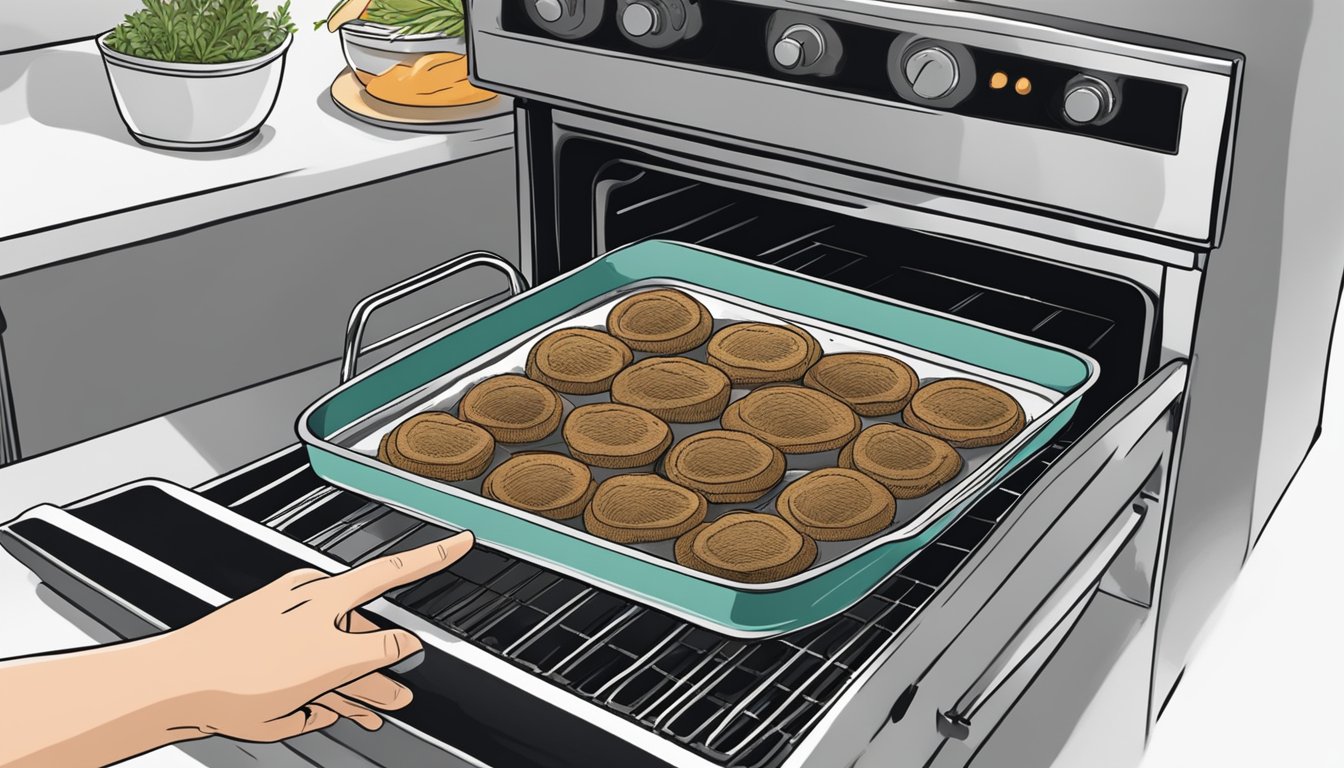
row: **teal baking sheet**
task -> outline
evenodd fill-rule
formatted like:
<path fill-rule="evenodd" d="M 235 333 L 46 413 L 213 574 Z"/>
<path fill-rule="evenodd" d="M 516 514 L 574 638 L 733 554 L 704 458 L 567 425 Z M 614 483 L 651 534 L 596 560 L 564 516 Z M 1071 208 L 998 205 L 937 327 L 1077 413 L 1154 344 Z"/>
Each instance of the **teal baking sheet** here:
<path fill-rule="evenodd" d="M 1098 375 L 1090 358 L 1048 344 L 700 248 L 664 241 L 648 241 L 620 249 L 444 332 L 357 377 L 312 405 L 300 419 L 299 430 L 315 472 L 330 482 L 455 528 L 470 528 L 480 540 L 518 556 L 566 572 L 734 637 L 757 637 L 788 632 L 828 618 L 854 604 L 939 533 L 998 480 L 1053 438 L 1072 416 L 1080 396 Z M 655 547 L 636 549 L 596 538 L 575 525 L 545 520 L 480 497 L 471 486 L 456 487 L 416 476 L 378 462 L 365 446 L 387 425 L 442 400 L 442 393 L 483 377 L 529 347 L 539 335 L 595 313 L 630 290 L 668 284 L 700 295 L 717 315 L 735 307 L 809 327 L 830 352 L 834 343 L 855 339 L 907 359 L 923 377 L 922 364 L 990 381 L 1029 401 L 1027 429 L 1010 443 L 980 451 L 963 476 L 918 504 L 898 503 L 898 520 L 892 529 L 847 549 L 825 547 L 815 566 L 785 581 L 749 586 L 692 571 L 660 555 Z"/>

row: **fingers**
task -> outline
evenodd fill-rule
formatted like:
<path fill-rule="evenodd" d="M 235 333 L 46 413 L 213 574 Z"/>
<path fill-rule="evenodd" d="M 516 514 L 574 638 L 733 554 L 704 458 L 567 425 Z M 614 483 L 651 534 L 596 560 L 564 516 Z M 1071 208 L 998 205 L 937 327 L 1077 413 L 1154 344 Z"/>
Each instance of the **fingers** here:
<path fill-rule="evenodd" d="M 333 710 L 315 703 L 307 705 L 288 715 L 262 723 L 245 733 L 231 734 L 231 737 L 258 742 L 274 742 L 326 728 L 333 724 L 339 719 L 339 715 Z"/>
<path fill-rule="evenodd" d="M 449 538 L 401 553 L 376 559 L 329 579 L 327 584 L 344 607 L 353 608 L 368 602 L 389 590 L 426 577 L 448 566 L 467 552 L 475 542 L 471 531 L 465 531 Z"/>
<path fill-rule="evenodd" d="M 344 631 L 355 633 L 361 633 L 377 631 L 381 628 L 357 611 L 349 611 L 344 618 L 345 623 L 343 627 Z"/>
<path fill-rule="evenodd" d="M 403 629 L 395 628 L 376 631 L 338 635 L 332 647 L 339 661 L 331 667 L 330 671 L 314 682 L 320 690 L 334 690 L 342 688 L 383 668 L 394 665 L 424 650 L 421 641 L 412 633 Z"/>
<path fill-rule="evenodd" d="M 412 690 L 380 673 L 372 673 L 338 688 L 336 692 L 347 698 L 361 702 L 382 710 L 397 710 L 409 704 L 412 698 Z"/>
<path fill-rule="evenodd" d="M 331 692 L 323 695 L 314 700 L 315 704 L 322 706 L 350 720 L 366 730 L 373 731 L 381 727 L 384 719 L 378 714 L 370 709 L 335 692 Z"/>
<path fill-rule="evenodd" d="M 272 585 L 285 589 L 293 590 L 310 583 L 328 578 L 329 574 L 314 568 L 303 568 L 288 573 L 276 580 Z"/>

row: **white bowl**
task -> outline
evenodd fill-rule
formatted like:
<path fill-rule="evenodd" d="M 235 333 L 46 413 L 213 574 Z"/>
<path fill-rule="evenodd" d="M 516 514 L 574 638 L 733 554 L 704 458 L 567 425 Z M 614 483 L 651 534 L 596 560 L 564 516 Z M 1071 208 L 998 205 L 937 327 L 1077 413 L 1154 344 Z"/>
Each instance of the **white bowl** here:
<path fill-rule="evenodd" d="M 191 150 L 217 149 L 242 143 L 256 135 L 274 107 L 283 76 L 285 54 L 293 40 L 291 34 L 275 49 L 259 57 L 245 61 L 216 64 L 165 62 L 127 55 L 107 47 L 105 33 L 98 41 L 116 104 L 123 120 L 136 140 L 150 146 Z"/>
<path fill-rule="evenodd" d="M 363 84 L 367 85 L 371 78 L 384 74 L 397 65 L 410 65 L 424 54 L 444 52 L 467 54 L 467 46 L 465 36 L 447 37 L 437 33 L 402 36 L 397 36 L 392 28 L 366 21 L 353 21 L 342 25 L 339 29 L 343 53 L 347 64 Z"/>

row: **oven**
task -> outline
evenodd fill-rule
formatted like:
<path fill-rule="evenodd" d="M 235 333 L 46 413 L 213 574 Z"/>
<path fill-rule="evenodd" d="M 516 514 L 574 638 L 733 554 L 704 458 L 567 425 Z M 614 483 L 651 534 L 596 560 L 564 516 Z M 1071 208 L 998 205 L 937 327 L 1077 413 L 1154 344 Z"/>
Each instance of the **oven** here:
<path fill-rule="evenodd" d="M 719 634 L 483 544 L 447 572 L 373 602 L 371 615 L 422 633 L 428 652 L 419 667 L 397 672 L 417 697 L 376 736 L 337 730 L 331 736 L 372 764 L 726 767 L 1040 765 L 1056 760 L 1094 702 L 1122 700 L 1098 744 L 1119 764 L 1136 755 L 1173 682 L 1159 667 L 1166 607 L 1182 514 L 1176 491 L 1187 449 L 1197 377 L 1201 354 L 1227 337 L 1200 324 L 1227 300 L 1205 293 L 1224 240 L 1244 62 L 1237 52 L 1119 29 L 959 2 L 904 4 L 851 0 L 473 0 L 470 24 L 474 80 L 515 96 L 523 262 L 509 289 L 559 278 L 616 247 L 656 238 L 688 243 L 1076 350 L 1096 359 L 1101 374 L 1064 432 L 1007 476 L 861 602 L 820 624 L 779 636 L 746 640 Z M 423 520 L 320 480 L 295 446 L 190 491 L 155 482 L 137 483 L 67 507 L 40 507 L 0 529 L 0 542 L 56 589 L 127 637 L 179 625 L 301 563 L 336 570 L 443 535 Z M 478 256 L 392 286 L 376 304 L 491 261 Z M 211 540 L 211 551 L 186 558 L 170 541 Z M 352 373 L 364 315 L 356 314 L 346 354 Z M 1334 297 L 1312 304 L 1306 322 L 1322 322 Z M 1338 285 L 1337 263 L 1319 271 Z"/>

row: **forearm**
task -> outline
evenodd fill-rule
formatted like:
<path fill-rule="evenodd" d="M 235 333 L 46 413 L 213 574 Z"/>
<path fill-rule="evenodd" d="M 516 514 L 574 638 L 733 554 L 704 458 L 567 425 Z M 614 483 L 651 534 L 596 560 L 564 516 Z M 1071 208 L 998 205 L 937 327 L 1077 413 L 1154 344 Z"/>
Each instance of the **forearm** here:
<path fill-rule="evenodd" d="M 167 635 L 140 641 L 59 654 L 0 662 L 0 729 L 6 734 L 0 740 L 0 766 L 67 766 L 71 768 L 106 765 L 176 741 L 202 737 L 202 732 L 191 725 L 196 702 L 188 680 L 176 670 L 163 669 L 164 655 L 161 651 Z"/>

